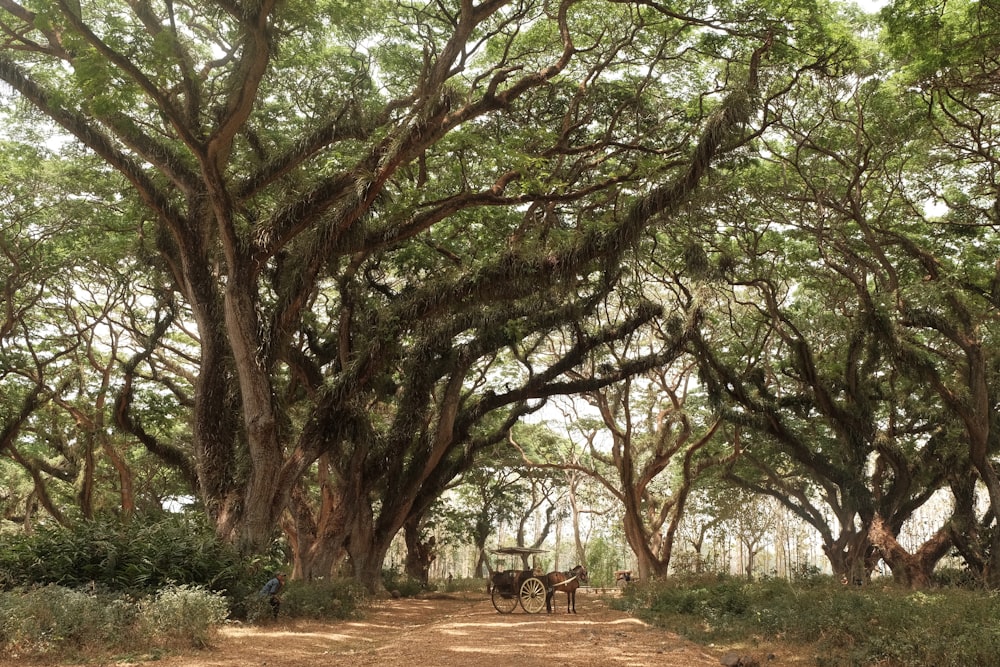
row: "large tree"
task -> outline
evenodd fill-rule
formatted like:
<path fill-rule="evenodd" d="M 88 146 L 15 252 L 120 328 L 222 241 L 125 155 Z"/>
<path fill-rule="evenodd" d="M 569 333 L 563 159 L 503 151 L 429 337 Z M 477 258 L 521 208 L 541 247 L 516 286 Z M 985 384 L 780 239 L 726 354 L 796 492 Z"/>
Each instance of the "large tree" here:
<path fill-rule="evenodd" d="M 926 173 L 914 178 L 909 198 L 917 212 L 933 201 L 940 217 L 930 218 L 920 239 L 906 247 L 909 254 L 923 266 L 922 286 L 905 294 L 899 305 L 904 328 L 902 349 L 917 379 L 931 387 L 953 418 L 952 427 L 975 473 L 956 474 L 952 486 L 961 518 L 955 519 L 955 542 L 972 570 L 981 574 L 991 586 L 1000 585 L 1000 535 L 996 521 L 1000 507 L 1000 480 L 994 460 L 1000 448 L 1000 428 L 997 406 L 1000 401 L 1000 358 L 997 354 L 997 316 L 1000 305 L 1000 264 L 996 259 L 997 232 L 1000 221 L 1000 113 L 997 94 L 1000 77 L 1000 9 L 993 2 L 958 2 L 942 5 L 914 0 L 884 9 L 887 43 L 901 64 L 900 80 L 919 99 L 936 138 Z M 977 478 L 987 491 L 990 510 L 977 515 L 972 500 L 975 485 L 969 478 Z"/>
<path fill-rule="evenodd" d="M 111 202 L 96 209 L 92 183 L 80 176 L 98 163 L 69 150 L 52 159 L 51 151 L 37 144 L 37 134 L 0 144 L 0 285 L 3 307 L 0 325 L 0 455 L 9 461 L 3 481 L 7 497 L 3 515 L 32 525 L 34 508 L 41 508 L 53 521 L 64 523 L 118 508 L 125 516 L 150 496 L 136 490 L 126 452 L 129 442 L 109 424 L 113 378 L 116 372 L 116 350 L 130 341 L 131 329 L 115 324 L 131 310 L 126 300 L 138 298 L 138 293 L 124 290 L 134 264 L 120 255 L 120 211 Z"/>
<path fill-rule="evenodd" d="M 821 532 L 834 570 L 861 579 L 881 557 L 900 580 L 915 586 L 928 585 L 933 568 L 971 521 L 968 476 L 974 467 L 988 490 L 996 487 L 989 451 L 995 451 L 992 409 L 997 364 L 985 342 L 993 337 L 995 268 L 979 259 L 993 232 L 973 219 L 936 220 L 924 205 L 936 196 L 923 175 L 930 168 L 939 182 L 965 191 L 955 176 L 976 173 L 968 159 L 953 173 L 938 162 L 939 156 L 960 157 L 954 150 L 945 151 L 929 120 L 925 106 L 908 91 L 871 73 L 862 77 L 805 76 L 793 103 L 779 106 L 768 139 L 768 160 L 753 168 L 758 178 L 741 181 L 723 219 L 726 230 L 705 243 L 713 258 L 703 271 L 707 283 L 727 285 L 716 327 L 699 338 L 706 380 L 737 406 L 728 416 L 765 438 L 746 437 L 750 446 L 731 479 L 780 498 Z M 938 490 L 950 488 L 960 497 L 952 517 L 943 516 L 936 532 L 911 554 L 896 540 L 907 520 Z M 832 509 L 838 525 L 830 525 L 818 505 Z"/>
<path fill-rule="evenodd" d="M 563 375 L 593 350 L 649 320 L 658 310 L 640 303 L 611 326 L 587 325 L 587 315 L 614 285 L 619 264 L 648 227 L 665 222 L 698 185 L 717 156 L 737 146 L 756 108 L 761 55 L 790 32 L 790 10 L 693 4 L 685 14 L 647 3 L 483 0 L 424 5 L 396 0 L 350 5 L 337 2 L 93 2 L 1 0 L 0 80 L 104 162 L 107 177 L 123 178 L 121 196 L 134 206 L 135 251 L 163 276 L 162 304 L 180 300 L 164 323 L 196 349 L 197 372 L 171 385 L 189 403 L 192 444 L 162 443 L 129 416 L 138 368 L 160 381 L 170 371 L 144 352 L 131 359 L 119 419 L 164 459 L 195 471 L 199 495 L 222 535 L 253 549 L 266 545 L 286 508 L 318 566 L 303 562 L 304 575 L 323 574 L 346 553 L 358 577 L 372 585 L 393 535 L 528 409 L 528 400 L 612 382 L 635 369 L 615 369 L 576 385 Z M 538 339 L 559 331 L 566 337 L 560 358 L 541 363 L 531 354 Z M 167 331 L 150 326 L 150 346 L 162 345 Z M 306 487 L 303 475 L 322 457 L 323 468 Z M 809 28 L 795 37 L 801 47 L 817 34 Z"/>

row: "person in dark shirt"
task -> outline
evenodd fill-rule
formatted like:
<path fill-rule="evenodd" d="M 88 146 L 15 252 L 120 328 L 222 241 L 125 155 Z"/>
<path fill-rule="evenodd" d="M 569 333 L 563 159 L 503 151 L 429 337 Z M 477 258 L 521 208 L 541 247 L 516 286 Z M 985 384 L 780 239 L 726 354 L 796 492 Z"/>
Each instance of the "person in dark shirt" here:
<path fill-rule="evenodd" d="M 286 576 L 282 573 L 277 573 L 274 577 L 267 581 L 260 591 L 259 596 L 268 598 L 268 602 L 272 610 L 272 617 L 276 619 L 278 615 L 280 606 L 280 593 L 283 588 Z"/>

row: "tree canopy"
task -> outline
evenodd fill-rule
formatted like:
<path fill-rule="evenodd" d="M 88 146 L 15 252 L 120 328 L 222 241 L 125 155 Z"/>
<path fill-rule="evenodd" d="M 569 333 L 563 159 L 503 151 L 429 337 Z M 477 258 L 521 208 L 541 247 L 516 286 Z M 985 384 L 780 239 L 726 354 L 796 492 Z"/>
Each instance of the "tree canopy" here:
<path fill-rule="evenodd" d="M 944 7 L 899 1 L 876 18 L 852 6 L 800 0 L 673 4 L 604 0 L 231 2 L 0 0 L 0 94 L 12 101 L 3 187 L 4 313 L 2 452 L 32 480 L 28 493 L 60 521 L 68 503 L 85 519 L 102 506 L 128 513 L 170 495 L 193 495 L 222 538 L 249 550 L 264 550 L 280 528 L 292 543 L 296 577 L 324 576 L 347 564 L 358 579 L 373 586 L 393 538 L 408 525 L 414 533 L 440 495 L 507 441 L 511 428 L 554 396 L 607 397 L 639 377 L 656 378 L 680 425 L 701 424 L 712 456 L 685 472 L 688 486 L 712 463 L 727 461 L 729 481 L 778 498 L 824 533 L 834 568 L 860 567 L 876 552 L 895 568 L 922 571 L 894 540 L 908 516 L 938 490 L 955 495 L 955 512 L 929 551 L 956 547 L 983 572 L 1000 547 L 978 537 L 995 519 L 970 508 L 977 482 L 1000 507 L 1000 485 L 994 472 L 997 358 L 993 350 L 1000 267 L 989 254 L 997 233 L 994 9 L 978 3 Z M 670 367 L 680 360 L 707 395 L 704 401 L 679 401 Z M 648 477 L 677 472 L 664 439 L 648 464 Z M 47 476 L 71 483 L 74 501 L 54 502 Z M 661 521 L 631 530 L 637 542 L 660 539 Z M 820 497 L 836 512 L 839 528 L 818 519 Z M 639 468 L 617 466 L 624 491 Z M 857 537 L 847 561 L 833 554 Z M 608 429 L 620 417 L 605 403 Z"/>

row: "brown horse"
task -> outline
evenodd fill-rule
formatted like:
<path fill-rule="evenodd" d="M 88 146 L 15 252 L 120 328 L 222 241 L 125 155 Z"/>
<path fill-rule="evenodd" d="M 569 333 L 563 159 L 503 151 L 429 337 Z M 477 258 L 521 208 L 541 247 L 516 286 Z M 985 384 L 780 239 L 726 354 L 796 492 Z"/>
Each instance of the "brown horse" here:
<path fill-rule="evenodd" d="M 561 591 L 567 593 L 567 613 L 576 613 L 575 604 L 576 591 L 582 583 L 588 583 L 588 574 L 584 566 L 578 565 L 568 572 L 551 572 L 544 576 L 547 588 L 546 603 L 546 611 L 552 613 L 552 599 L 556 591 Z"/>

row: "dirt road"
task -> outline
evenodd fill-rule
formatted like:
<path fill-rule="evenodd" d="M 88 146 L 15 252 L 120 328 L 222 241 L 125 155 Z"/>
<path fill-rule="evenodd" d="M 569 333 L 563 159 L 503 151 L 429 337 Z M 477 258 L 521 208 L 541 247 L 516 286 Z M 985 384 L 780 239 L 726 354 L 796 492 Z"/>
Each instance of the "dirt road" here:
<path fill-rule="evenodd" d="M 633 667 L 718 667 L 724 649 L 706 649 L 611 609 L 598 597 L 580 594 L 577 600 L 577 615 L 563 613 L 529 615 L 518 609 L 508 615 L 499 615 L 485 596 L 392 600 L 381 604 L 361 621 L 327 622 L 279 621 L 267 626 L 228 626 L 208 650 L 166 657 L 151 663 L 161 667 L 318 667 L 339 666 L 364 667 L 387 666 L 426 667 L 553 667 L 612 667 L 622 665 Z"/>

